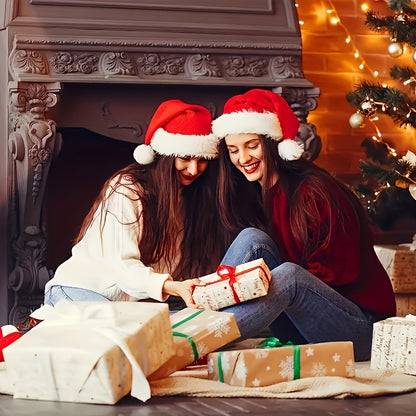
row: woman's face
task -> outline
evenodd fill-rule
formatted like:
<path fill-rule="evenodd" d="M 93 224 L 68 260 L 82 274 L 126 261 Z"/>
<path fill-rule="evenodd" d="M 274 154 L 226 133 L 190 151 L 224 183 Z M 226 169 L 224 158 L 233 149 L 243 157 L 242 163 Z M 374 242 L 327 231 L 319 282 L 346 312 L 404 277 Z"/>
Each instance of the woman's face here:
<path fill-rule="evenodd" d="M 265 170 L 266 168 L 263 156 L 263 151 L 260 136 L 256 134 L 248 134 L 242 133 L 240 134 L 230 134 L 225 137 L 225 141 L 231 162 L 243 173 L 247 180 L 251 182 L 258 181 L 262 186 L 262 181 L 265 175 Z"/>
<path fill-rule="evenodd" d="M 175 167 L 182 185 L 187 186 L 189 185 L 205 171 L 208 165 L 208 160 L 203 158 L 193 157 L 175 157 Z"/>

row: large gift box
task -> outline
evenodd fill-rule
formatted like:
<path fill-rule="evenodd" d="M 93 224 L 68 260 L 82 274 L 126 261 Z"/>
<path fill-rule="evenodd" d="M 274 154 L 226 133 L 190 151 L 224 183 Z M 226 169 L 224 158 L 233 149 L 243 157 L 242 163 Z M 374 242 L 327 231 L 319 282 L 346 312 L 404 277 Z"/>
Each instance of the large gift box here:
<path fill-rule="evenodd" d="M 266 386 L 285 381 L 308 377 L 333 376 L 351 377 L 355 375 L 354 355 L 352 342 L 334 342 L 300 345 L 282 345 L 276 338 L 265 339 L 258 343 L 256 348 L 221 351 L 208 354 L 208 378 L 232 385 L 243 387 L 255 387 Z"/>
<path fill-rule="evenodd" d="M 401 244 L 397 245 L 375 245 L 374 248 L 377 255 L 381 263 L 389 275 L 395 293 L 416 293 L 416 251 L 413 244 Z"/>
<path fill-rule="evenodd" d="M 258 259 L 234 267 L 225 265 L 220 265 L 215 273 L 200 277 L 199 280 L 207 284 L 204 286 L 195 286 L 193 292 L 193 298 L 195 303 L 207 309 L 216 310 L 238 303 L 263 296 L 267 294 L 271 277 L 270 272 L 263 259 Z"/>
<path fill-rule="evenodd" d="M 171 315 L 171 321 L 175 347 L 175 355 L 148 378 L 151 379 L 159 379 L 168 376 L 174 372 L 183 368 L 209 353 L 235 340 L 241 336 L 235 319 L 234 314 L 230 313 L 199 309 L 186 308 Z"/>
<path fill-rule="evenodd" d="M 174 353 L 174 347 L 167 304 L 139 302 L 71 302 L 62 300 L 54 307 L 44 306 L 35 312 L 36 318 L 44 320 L 3 350 L 14 398 L 93 403 L 113 404 L 128 393 L 145 402 L 150 396 L 150 387 L 146 377 L 168 360 Z"/>
<path fill-rule="evenodd" d="M 374 369 L 394 369 L 404 373 L 416 375 L 416 316 L 412 315 L 404 317 L 398 317 L 390 318 L 377 322 L 373 326 L 373 335 L 370 367 Z"/>

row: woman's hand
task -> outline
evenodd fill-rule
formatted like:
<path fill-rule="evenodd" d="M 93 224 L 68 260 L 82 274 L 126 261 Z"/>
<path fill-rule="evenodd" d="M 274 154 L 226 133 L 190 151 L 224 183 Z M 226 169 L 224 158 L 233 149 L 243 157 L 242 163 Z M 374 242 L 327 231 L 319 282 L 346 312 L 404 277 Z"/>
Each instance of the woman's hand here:
<path fill-rule="evenodd" d="M 193 308 L 197 308 L 201 307 L 195 303 L 192 297 L 192 291 L 195 286 L 204 286 L 205 283 L 196 278 L 192 279 L 181 281 L 166 280 L 163 286 L 162 292 L 166 295 L 170 295 L 177 296 L 181 297 L 184 301 L 187 307 Z"/>

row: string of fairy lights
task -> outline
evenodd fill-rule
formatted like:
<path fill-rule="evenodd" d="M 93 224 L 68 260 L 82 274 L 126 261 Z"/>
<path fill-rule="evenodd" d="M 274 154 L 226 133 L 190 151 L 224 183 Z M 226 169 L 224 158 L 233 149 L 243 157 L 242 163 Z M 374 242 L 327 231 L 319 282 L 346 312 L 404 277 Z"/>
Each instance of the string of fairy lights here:
<path fill-rule="evenodd" d="M 360 52 L 359 48 L 355 42 L 348 27 L 343 23 L 332 0 L 327 0 L 314 5 L 316 15 L 320 17 L 326 16 L 327 23 L 331 26 L 342 29 L 344 32 L 345 43 L 349 45 L 351 49 L 351 56 L 355 66 L 366 80 L 370 79 L 386 89 L 387 85 L 386 79 L 383 83 L 380 79 L 380 72 L 372 68 L 365 58 Z M 370 114 L 364 111 L 374 109 L 378 104 L 384 112 L 386 108 L 386 103 L 377 103 L 367 98 L 361 105 L 361 111 L 358 110 L 352 114 L 349 121 L 351 126 L 355 128 L 360 127 L 364 124 L 364 113 L 376 131 L 376 135 L 371 137 L 373 140 L 384 143 L 390 154 L 397 157 L 396 151 L 388 143 L 383 142 L 381 133 L 375 122 L 378 120 L 375 110 Z M 395 39 L 390 38 L 391 44 L 386 48 L 391 57 L 398 57 L 402 55 L 405 49 L 404 45 L 397 43 Z M 405 179 L 409 180 L 413 185 L 409 187 L 409 191 L 416 200 L 416 182 L 406 174 Z M 370 8 L 369 4 L 363 1 L 360 6 L 363 13 L 363 21 Z M 301 32 L 306 31 L 305 22 L 299 19 Z M 403 81 L 403 85 L 405 86 L 412 82 L 416 82 L 416 80 L 410 78 Z M 408 152 L 404 159 L 412 159 L 414 155 L 412 152 Z M 301 1 L 295 1 L 295 7 L 299 8 L 299 12 L 301 7 Z M 412 57 L 416 63 L 416 52 L 414 52 Z M 409 107 L 409 112 L 414 111 L 413 107 Z M 310 2 L 307 6 L 310 7 Z M 309 2 L 311 0 L 304 0 Z"/>

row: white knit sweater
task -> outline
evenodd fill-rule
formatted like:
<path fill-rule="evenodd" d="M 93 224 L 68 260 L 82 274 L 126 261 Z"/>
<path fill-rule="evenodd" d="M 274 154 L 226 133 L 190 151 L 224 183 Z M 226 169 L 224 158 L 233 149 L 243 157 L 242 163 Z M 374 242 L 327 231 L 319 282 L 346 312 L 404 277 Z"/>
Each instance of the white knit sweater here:
<path fill-rule="evenodd" d="M 159 263 L 147 268 L 141 261 L 141 256 L 137 242 L 140 235 L 142 223 L 136 219 L 141 217 L 141 204 L 136 195 L 129 189 L 130 183 L 122 178 L 122 183 L 105 202 L 108 212 L 101 236 L 100 231 L 100 218 L 101 206 L 99 206 L 95 214 L 94 219 L 81 241 L 73 247 L 71 257 L 58 267 L 53 278 L 45 285 L 45 292 L 53 285 L 69 286 L 88 289 L 98 293 L 112 300 L 138 300 L 151 298 L 163 302 L 167 297 L 162 296 L 162 288 L 165 281 L 172 278 L 165 264 Z"/>

